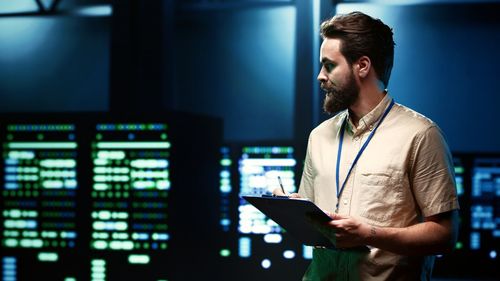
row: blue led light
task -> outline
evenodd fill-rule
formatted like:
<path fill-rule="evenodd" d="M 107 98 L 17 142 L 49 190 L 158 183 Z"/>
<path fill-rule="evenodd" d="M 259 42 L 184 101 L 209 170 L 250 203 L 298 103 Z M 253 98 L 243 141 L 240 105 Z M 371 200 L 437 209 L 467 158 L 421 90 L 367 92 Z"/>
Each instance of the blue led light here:
<path fill-rule="evenodd" d="M 264 259 L 263 261 L 262 259 L 261 266 L 265 269 L 269 269 L 271 266 L 271 261 L 268 259 Z"/>
<path fill-rule="evenodd" d="M 230 219 L 221 219 L 220 222 L 221 225 L 224 226 L 229 226 L 231 222 Z"/>
<path fill-rule="evenodd" d="M 490 251 L 489 255 L 491 259 L 496 259 L 497 257 L 497 252 L 495 250 L 491 250 L 493 251 Z"/>
<path fill-rule="evenodd" d="M 240 237 L 239 240 L 239 247 L 238 252 L 239 256 L 243 258 L 247 258 L 251 256 L 251 239 L 248 237 Z"/>

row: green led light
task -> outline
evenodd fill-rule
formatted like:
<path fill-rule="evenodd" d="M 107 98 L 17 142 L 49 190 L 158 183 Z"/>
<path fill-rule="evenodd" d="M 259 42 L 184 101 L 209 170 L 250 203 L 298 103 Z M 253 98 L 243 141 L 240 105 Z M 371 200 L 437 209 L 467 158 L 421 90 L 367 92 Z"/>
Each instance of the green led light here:
<path fill-rule="evenodd" d="M 105 266 L 106 262 L 105 260 L 92 260 L 91 262 L 92 266 L 101 266 L 99 267 Z"/>
<path fill-rule="evenodd" d="M 225 257 L 229 257 L 231 253 L 229 249 L 221 249 L 219 254 L 221 255 L 219 256 Z"/>
<path fill-rule="evenodd" d="M 99 174 L 107 174 L 111 173 L 116 174 L 126 174 L 130 173 L 130 169 L 127 167 L 95 167 L 94 169 L 94 173 Z"/>
<path fill-rule="evenodd" d="M 92 217 L 94 218 L 98 218 L 102 220 L 109 220 L 111 217 L 111 212 L 109 211 L 101 211 L 97 212 L 92 212 Z"/>
<path fill-rule="evenodd" d="M 118 160 L 123 159 L 126 157 L 126 153 L 123 151 L 99 151 L 97 154 L 97 158 L 102 159 L 107 159 Z M 103 143 L 107 144 L 110 142 L 101 142 L 97 143 L 97 144 L 99 148 L 99 144 L 103 144 Z"/>
<path fill-rule="evenodd" d="M 57 238 L 57 232 L 55 231 L 42 231 L 41 236 L 43 238 Z"/>
<path fill-rule="evenodd" d="M 73 131 L 74 129 L 74 125 L 70 124 L 49 124 L 51 125 L 44 124 L 38 125 L 40 124 L 31 124 L 21 125 L 15 124 L 17 125 L 9 125 L 7 128 L 8 131 Z"/>
<path fill-rule="evenodd" d="M 11 149 L 76 149 L 77 147 L 77 143 L 75 142 L 9 142 L 11 143 L 7 143 L 7 147 Z"/>
<path fill-rule="evenodd" d="M 8 158 L 15 159 L 34 159 L 35 157 L 35 153 L 32 151 L 12 151 L 8 152 Z"/>
<path fill-rule="evenodd" d="M 457 167 L 455 167 L 454 170 L 456 174 L 460 174 L 464 173 L 464 168 L 459 166 Z"/>
<path fill-rule="evenodd" d="M 148 264 L 150 261 L 150 257 L 147 255 L 129 255 L 128 260 L 130 264 Z"/>
<path fill-rule="evenodd" d="M 155 188 L 155 182 L 151 181 L 133 181 L 132 184 L 133 188 L 140 189 L 151 189 Z"/>
<path fill-rule="evenodd" d="M 30 238 L 34 238 L 38 237 L 38 232 L 34 231 L 23 231 L 22 234 L 23 237 Z"/>
<path fill-rule="evenodd" d="M 294 150 L 293 147 L 244 147 L 242 151 L 244 152 L 242 153 L 255 154 L 288 154 L 293 153 Z"/>
<path fill-rule="evenodd" d="M 101 240 L 97 240 L 92 243 L 93 248 L 100 250 L 102 250 L 108 248 L 108 243 L 105 241 Z"/>
<path fill-rule="evenodd" d="M 65 187 L 63 181 L 57 180 L 46 180 L 42 182 L 42 186 L 43 188 L 52 189 L 57 189 Z"/>
<path fill-rule="evenodd" d="M 100 191 L 109 189 L 110 187 L 110 185 L 105 183 L 96 183 L 93 185 L 93 189 L 96 190 L 100 190 Z"/>
<path fill-rule="evenodd" d="M 106 159 L 96 158 L 98 159 L 94 159 L 94 165 L 99 166 L 104 166 L 109 164 L 110 162 L 110 161 Z M 94 158 L 96 157 L 95 155 Z"/>
<path fill-rule="evenodd" d="M 129 239 L 129 237 L 128 233 L 124 233 L 116 232 L 112 234 L 112 239 L 120 240 L 124 240 Z"/>
<path fill-rule="evenodd" d="M 91 275 L 91 280 L 96 281 L 101 281 L 106 280 L 106 274 L 102 272 L 92 272 Z"/>
<path fill-rule="evenodd" d="M 38 255 L 38 260 L 44 262 L 54 262 L 58 261 L 58 257 L 59 258 L 57 253 L 41 252 Z"/>
<path fill-rule="evenodd" d="M 134 243 L 131 241 L 116 241 L 116 240 L 110 242 L 110 248 L 114 250 L 132 250 L 134 247 Z"/>
<path fill-rule="evenodd" d="M 130 175 L 133 178 L 139 178 L 158 179 L 167 179 L 169 175 L 169 173 L 167 170 L 164 170 L 160 171 L 132 171 Z"/>
<path fill-rule="evenodd" d="M 463 247 L 463 243 L 461 242 L 457 242 L 455 246 L 456 249 L 462 249 Z"/>
<path fill-rule="evenodd" d="M 21 239 L 20 242 L 20 246 L 24 248 L 41 248 L 43 245 L 43 241 L 40 239 Z"/>
<path fill-rule="evenodd" d="M 97 148 L 102 149 L 166 149 L 170 148 L 170 142 L 98 142 L 97 144 Z"/>
<path fill-rule="evenodd" d="M 126 182 L 130 180 L 129 176 L 125 175 L 119 176 L 121 175 L 95 175 L 93 178 L 94 182 Z"/>
<path fill-rule="evenodd" d="M 63 170 L 65 171 L 55 170 L 45 170 L 40 172 L 40 176 L 43 178 L 75 178 L 76 176 L 76 171 L 69 171 Z"/>
<path fill-rule="evenodd" d="M 18 247 L 19 242 L 18 239 L 8 238 L 9 239 L 4 239 L 3 243 L 5 247 L 11 248 Z"/>
<path fill-rule="evenodd" d="M 73 277 L 64 277 L 66 278 L 62 281 L 77 281 L 77 279 Z"/>
<path fill-rule="evenodd" d="M 15 230 L 4 230 L 3 232 L 3 236 L 6 237 L 18 237 L 20 236 L 20 232 Z"/>
<path fill-rule="evenodd" d="M 41 233 L 41 237 L 44 238 L 54 239 L 58 237 L 58 235 L 57 231 L 42 231 Z"/>
<path fill-rule="evenodd" d="M 41 167 L 50 168 L 75 168 L 76 166 L 76 160 L 72 159 L 44 159 L 46 160 L 41 160 L 39 164 L 40 164 Z"/>

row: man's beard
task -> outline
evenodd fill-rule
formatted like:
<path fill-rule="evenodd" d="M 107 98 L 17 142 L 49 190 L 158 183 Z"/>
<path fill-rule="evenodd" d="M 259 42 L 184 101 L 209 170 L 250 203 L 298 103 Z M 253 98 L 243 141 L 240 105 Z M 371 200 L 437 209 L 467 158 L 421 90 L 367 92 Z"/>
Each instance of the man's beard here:
<path fill-rule="evenodd" d="M 333 85 L 331 79 L 328 86 L 322 86 L 322 88 L 326 93 L 324 101 L 323 106 L 324 111 L 329 114 L 334 114 L 338 112 L 346 109 L 353 104 L 357 100 L 359 93 L 359 87 L 356 83 L 352 71 L 346 84 L 337 87 Z"/>

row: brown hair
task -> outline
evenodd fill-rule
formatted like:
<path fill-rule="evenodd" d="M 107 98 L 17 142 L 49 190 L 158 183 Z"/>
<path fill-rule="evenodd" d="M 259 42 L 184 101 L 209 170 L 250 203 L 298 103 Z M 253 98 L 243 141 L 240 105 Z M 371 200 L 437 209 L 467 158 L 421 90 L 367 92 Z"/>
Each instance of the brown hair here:
<path fill-rule="evenodd" d="M 375 19 L 361 12 L 350 12 L 352 13 L 341 15 L 337 15 L 323 22 L 320 31 L 322 38 L 332 38 L 339 39 L 342 41 L 340 50 L 343 55 L 351 65 L 362 56 L 366 56 L 370 58 L 374 69 L 379 79 L 383 82 L 385 87 L 387 87 L 392 69 L 394 57 L 394 48 L 393 33 L 391 28 L 385 24 L 379 19 Z"/>

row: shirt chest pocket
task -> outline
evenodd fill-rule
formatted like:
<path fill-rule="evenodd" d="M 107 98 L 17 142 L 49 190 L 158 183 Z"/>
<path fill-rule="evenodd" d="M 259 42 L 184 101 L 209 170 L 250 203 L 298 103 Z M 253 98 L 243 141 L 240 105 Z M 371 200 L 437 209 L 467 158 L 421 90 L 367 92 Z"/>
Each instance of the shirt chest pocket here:
<path fill-rule="evenodd" d="M 381 226 L 387 226 L 392 225 L 403 205 L 403 173 L 400 171 L 390 169 L 382 171 L 364 171 L 360 173 L 358 185 L 359 191 L 359 207 L 358 214 L 365 218 L 369 219 L 374 224 Z"/>

